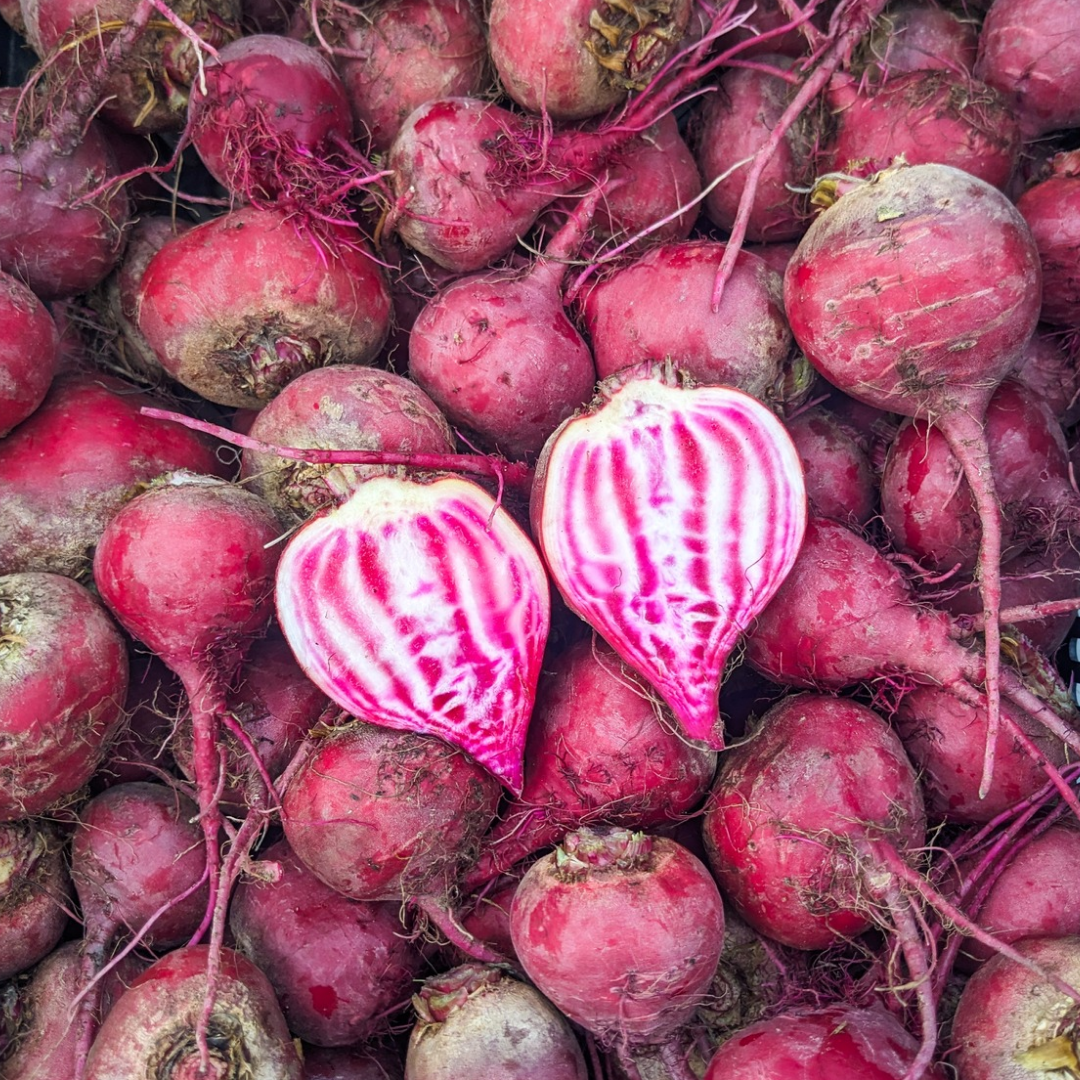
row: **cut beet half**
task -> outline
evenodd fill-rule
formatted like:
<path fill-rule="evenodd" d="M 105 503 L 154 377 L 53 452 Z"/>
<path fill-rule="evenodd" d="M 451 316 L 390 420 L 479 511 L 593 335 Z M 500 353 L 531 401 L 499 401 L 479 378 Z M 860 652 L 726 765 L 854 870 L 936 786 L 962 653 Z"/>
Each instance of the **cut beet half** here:
<path fill-rule="evenodd" d="M 521 792 L 524 743 L 549 625 L 550 597 L 542 560 L 526 534 L 486 491 L 470 481 L 452 475 L 424 481 L 385 476 L 365 480 L 341 507 L 312 520 L 295 535 L 282 554 L 275 597 L 280 625 L 302 669 L 330 698 L 349 713 L 376 725 L 439 736 L 467 752 L 516 794 Z"/>
<path fill-rule="evenodd" d="M 647 363 L 605 379 L 591 410 L 567 421 L 549 439 L 539 460 L 532 507 L 533 529 L 553 579 L 570 607 L 589 623 L 668 703 L 686 735 L 715 750 L 724 747 L 718 697 L 725 659 L 789 572 L 800 547 L 807 519 L 805 483 L 798 453 L 781 421 L 756 399 L 732 387 L 684 384 L 672 366 Z"/>

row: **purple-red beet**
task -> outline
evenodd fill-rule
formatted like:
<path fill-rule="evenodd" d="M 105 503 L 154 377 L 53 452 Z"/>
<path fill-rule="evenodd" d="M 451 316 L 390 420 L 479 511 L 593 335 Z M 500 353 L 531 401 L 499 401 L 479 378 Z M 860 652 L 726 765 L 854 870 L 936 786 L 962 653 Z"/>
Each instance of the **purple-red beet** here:
<path fill-rule="evenodd" d="M 560 839 L 567 832 L 582 825 L 606 824 L 636 829 L 650 829 L 670 824 L 699 805 L 714 775 L 716 754 L 687 744 L 676 732 L 674 720 L 653 693 L 602 640 L 589 638 L 578 642 L 556 658 L 541 677 L 525 750 L 525 778 L 522 794 L 502 808 L 500 820 L 485 839 L 481 859 L 465 879 L 465 890 L 472 891 L 479 883 Z"/>
<path fill-rule="evenodd" d="M 202 434 L 140 415 L 140 407 L 158 403 L 132 385 L 106 374 L 64 374 L 56 379 L 40 408 L 0 442 L 0 566 L 0 572 L 47 571 L 83 578 L 89 573 L 93 548 L 111 517 L 140 485 L 177 468 L 224 476 L 227 468 L 215 455 L 216 443 Z"/>
<path fill-rule="evenodd" d="M 517 888 L 511 911 L 511 930 L 515 951 L 529 978 L 568 1017 L 596 1035 L 604 1044 L 621 1048 L 672 1043 L 703 999 L 717 966 L 724 938 L 724 912 L 719 890 L 705 865 L 686 848 L 669 839 L 621 830 L 582 829 L 566 835 L 558 849 L 534 863 Z"/>
<path fill-rule="evenodd" d="M 373 360 L 389 333 L 390 297 L 384 274 L 363 240 L 341 227 L 322 227 L 290 217 L 285 211 L 244 207 L 205 221 L 164 244 L 149 262 L 139 285 L 137 326 L 167 372 L 189 389 L 221 405 L 258 409 L 303 371 L 334 362 L 365 363 Z"/>
<path fill-rule="evenodd" d="M 451 422 L 476 434 L 483 445 L 495 447 L 511 459 L 536 454 L 559 424 L 589 401 L 597 378 L 591 351 L 563 308 L 562 284 L 570 261 L 581 245 L 601 193 L 598 189 L 584 199 L 546 246 L 543 255 L 522 269 L 496 269 L 460 278 L 431 299 L 415 321 L 409 337 L 409 375 L 432 397 Z"/>
<path fill-rule="evenodd" d="M 453 435 L 445 417 L 431 399 L 415 384 L 392 372 L 351 364 L 337 364 L 308 371 L 287 384 L 256 416 L 249 430 L 251 436 L 272 445 L 438 454 L 454 451 Z M 390 467 L 310 464 L 247 448 L 243 453 L 241 475 L 252 489 L 268 501 L 286 524 L 299 524 L 316 512 L 345 499 L 365 477 L 388 471 Z"/>
<path fill-rule="evenodd" d="M 87 1064 L 85 1080 L 136 1080 L 157 1074 L 160 1061 L 168 1061 L 177 1080 L 204 1076 L 232 1080 L 303 1080 L 302 1064 L 267 977 L 243 956 L 228 949 L 221 951 L 221 970 L 213 981 L 209 946 L 191 946 L 169 952 L 134 980 L 107 1016 L 95 1040 Z M 207 1023 L 210 1045 L 204 1062 L 194 1034 L 202 1022 L 208 987 L 214 981 L 216 992 Z"/>
<path fill-rule="evenodd" d="M 122 727 L 129 672 L 126 642 L 112 618 L 87 588 L 70 578 L 48 573 L 19 573 L 0 576 L 0 778 L 0 821 L 12 821 L 38 815 L 76 795 L 102 762 L 109 743 Z"/>
<path fill-rule="evenodd" d="M 424 961 L 402 925 L 399 902 L 353 900 L 323 883 L 296 857 L 284 840 L 265 848 L 235 891 L 230 910 L 230 925 L 237 947 L 269 977 L 292 1033 L 319 1046 L 345 1046 L 389 1032 L 391 1011 L 407 1000 Z"/>
<path fill-rule="evenodd" d="M 785 276 L 785 305 L 792 332 L 811 363 L 834 385 L 869 404 L 904 415 L 931 419 L 949 442 L 975 495 L 981 526 L 979 573 L 984 605 L 986 676 L 992 733 L 997 730 L 1001 687 L 999 643 L 1001 520 L 982 423 L 993 391 L 1012 368 L 1034 331 L 1039 314 L 1041 279 L 1037 247 L 1023 218 L 1005 195 L 984 181 L 944 164 L 892 167 L 851 188 L 813 222 L 788 265 Z M 992 734 L 986 754 L 984 788 L 992 774 Z"/>
<path fill-rule="evenodd" d="M 63 838 L 57 829 L 46 821 L 38 819 L 0 824 L 0 981 L 6 980 L 28 969 L 49 954 L 59 942 L 67 926 L 69 915 L 70 880 L 64 854 Z"/>
<path fill-rule="evenodd" d="M 0 271 L 0 439 L 32 414 L 44 399 L 58 368 L 60 355 L 58 331 L 49 311 L 32 290 L 10 275 Z"/>
<path fill-rule="evenodd" d="M 632 263 L 617 270 L 593 285 L 579 301 L 601 379 L 644 361 L 672 361 L 696 382 L 734 386 L 766 402 L 775 396 L 791 347 L 791 336 L 783 310 L 781 277 L 751 252 L 740 252 L 719 309 L 710 307 L 712 285 L 726 245 L 710 241 L 694 240 L 654 247 Z"/>

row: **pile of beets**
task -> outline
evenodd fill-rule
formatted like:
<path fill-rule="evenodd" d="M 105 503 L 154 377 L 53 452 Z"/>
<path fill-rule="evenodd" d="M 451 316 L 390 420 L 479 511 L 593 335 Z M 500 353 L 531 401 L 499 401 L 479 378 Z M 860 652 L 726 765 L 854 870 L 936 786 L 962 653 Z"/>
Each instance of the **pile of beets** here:
<path fill-rule="evenodd" d="M 0 1080 L 1055 1080 L 1080 1076 L 1080 721 L 1068 654 L 1080 595 L 1080 6 L 1066 0 L 0 0 L 6 31 L 0 99 Z"/>

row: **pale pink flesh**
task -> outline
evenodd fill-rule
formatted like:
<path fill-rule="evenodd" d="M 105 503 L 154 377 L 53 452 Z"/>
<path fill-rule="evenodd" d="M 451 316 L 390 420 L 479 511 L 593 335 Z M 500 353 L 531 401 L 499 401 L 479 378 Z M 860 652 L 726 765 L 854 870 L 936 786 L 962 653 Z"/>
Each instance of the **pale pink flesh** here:
<path fill-rule="evenodd" d="M 369 722 L 396 729 L 436 735 L 465 750 L 516 793 L 521 791 L 524 743 L 549 624 L 550 608 L 547 580 L 538 554 L 527 536 L 481 487 L 459 477 L 445 476 L 426 484 L 387 476 L 368 479 L 336 510 L 307 524 L 289 543 L 279 565 L 276 599 L 280 625 L 306 675 L 343 709 Z"/>
<path fill-rule="evenodd" d="M 806 524 L 805 484 L 799 455 L 781 422 L 755 398 L 727 386 L 680 387 L 655 365 L 621 382 L 598 411 L 571 420 L 550 440 L 541 463 L 543 482 L 533 526 L 551 574 L 570 606 L 662 695 L 688 736 L 718 750 L 723 744 L 718 698 L 724 660 L 787 575 L 798 552 Z"/>

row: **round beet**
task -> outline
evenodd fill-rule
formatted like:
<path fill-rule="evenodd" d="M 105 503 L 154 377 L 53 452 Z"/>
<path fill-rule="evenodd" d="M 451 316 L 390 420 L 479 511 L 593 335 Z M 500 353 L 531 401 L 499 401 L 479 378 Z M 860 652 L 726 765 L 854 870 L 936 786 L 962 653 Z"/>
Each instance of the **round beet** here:
<path fill-rule="evenodd" d="M 67 926 L 70 880 L 64 854 L 63 839 L 56 828 L 41 819 L 0 824 L 0 982 L 9 979 L 37 963 L 57 945 Z"/>
<path fill-rule="evenodd" d="M 121 253 L 131 205 L 122 186 L 106 184 L 117 170 L 101 124 L 90 120 L 74 145 L 58 143 L 45 132 L 25 145 L 17 141 L 14 146 L 7 135 L 0 147 L 0 269 L 26 283 L 41 300 L 71 297 L 94 287 L 110 273 Z M 10 133 L 22 91 L 20 87 L 0 88 L 0 128 Z"/>
<path fill-rule="evenodd" d="M 911 166 L 935 162 L 958 168 L 1004 190 L 1018 161 L 1021 145 L 1020 127 L 1012 110 L 999 92 L 961 72 L 939 70 L 919 70 L 887 79 L 881 86 L 868 88 L 851 74 L 834 76 L 827 95 L 832 122 L 818 163 L 818 174 L 834 172 L 865 175 L 867 171 L 886 168 L 900 158 Z"/>
<path fill-rule="evenodd" d="M 303 1067 L 267 977 L 240 954 L 223 949 L 212 1005 L 206 1023 L 209 1047 L 208 1071 L 200 1074 L 200 1050 L 195 1036 L 207 1005 L 209 946 L 190 946 L 170 952 L 135 979 L 110 1012 L 96 1037 L 87 1062 L 85 1080 L 138 1080 L 160 1074 L 160 1062 L 169 1061 L 173 1078 L 184 1080 L 204 1075 L 220 1080 L 302 1080 Z"/>
<path fill-rule="evenodd" d="M 520 882 L 511 908 L 511 932 L 516 954 L 530 979 L 564 1014 L 612 1046 L 647 1045 L 671 1042 L 701 1002 L 715 972 L 723 944 L 725 915 L 719 891 L 704 863 L 677 842 L 624 829 L 580 829 L 567 835 L 557 849 L 532 865 Z"/>
<path fill-rule="evenodd" d="M 1004 956 L 996 956 L 983 965 L 967 982 L 961 994 L 952 1027 L 953 1050 L 948 1057 L 960 1080 L 1045 1080 L 1074 1071 L 1078 1060 L 1073 1034 L 1080 1009 L 1078 1002 L 1028 968 Z M 1073 987 L 1080 983 L 1080 938 L 1073 936 L 1035 937 L 1016 942 L 1015 948 L 1027 960 Z"/>
<path fill-rule="evenodd" d="M 329 168 L 330 181 L 336 188 L 342 179 L 326 160 L 340 157 L 340 149 L 352 140 L 353 120 L 345 90 L 330 60 L 322 51 L 293 38 L 275 34 L 251 34 L 226 44 L 205 67 L 205 80 L 193 87 L 189 108 L 189 130 L 193 145 L 210 174 L 229 191 L 249 203 L 288 205 L 297 210 L 313 210 L 310 200 L 317 195 L 322 168 Z"/>
<path fill-rule="evenodd" d="M 59 365 L 59 341 L 57 328 L 47 308 L 31 289 L 10 275 L 0 271 L 0 437 L 6 436 L 11 430 L 34 412 L 44 399 Z"/>
<path fill-rule="evenodd" d="M 1071 0 L 993 0 L 980 32 L 975 76 L 1007 95 L 1017 112 L 1025 141 L 1031 141 L 1048 132 L 1080 125 L 1080 37 L 1076 32 L 1076 10 Z"/>
<path fill-rule="evenodd" d="M 75 795 L 87 783 L 105 755 L 108 744 L 122 726 L 129 673 L 126 642 L 112 618 L 88 589 L 68 577 L 39 572 L 0 576 L 0 778 L 0 821 L 12 821 L 40 814 Z"/>
<path fill-rule="evenodd" d="M 781 1080 L 909 1080 L 919 1046 L 898 1020 L 881 1008 L 859 1008 L 841 1003 L 813 1009 L 791 1010 L 747 1026 L 721 1045 L 711 1060 L 702 1080 L 756 1080 L 763 1076 Z M 943 1077 L 937 1068 L 918 1075 L 918 1080 Z"/>
<path fill-rule="evenodd" d="M 163 909 L 141 940 L 144 945 L 161 951 L 180 946 L 199 929 L 208 899 L 208 883 L 200 883 L 207 862 L 195 802 L 166 785 L 140 781 L 116 785 L 91 799 L 81 810 L 72 841 L 72 876 L 83 913 L 87 946 L 101 962 L 118 929 L 138 935 L 148 920 Z"/>
<path fill-rule="evenodd" d="M 859 935 L 875 922 L 876 912 L 865 883 L 874 871 L 873 847 L 888 843 L 901 853 L 916 852 L 925 841 L 926 818 L 915 772 L 898 737 L 876 713 L 852 700 L 802 693 L 782 699 L 765 714 L 755 735 L 725 751 L 703 822 L 703 833 L 710 863 L 725 894 L 752 928 L 768 937 L 799 949 L 823 949 L 838 938 Z"/>
<path fill-rule="evenodd" d="M 335 49 L 334 62 L 346 90 L 358 128 L 367 134 L 372 152 L 386 152 L 409 113 L 426 102 L 448 96 L 484 94 L 489 78 L 485 23 L 478 0 L 377 0 L 361 9 L 345 4 L 320 5 L 320 33 Z"/>
<path fill-rule="evenodd" d="M 712 223 L 724 230 L 732 229 L 744 188 L 747 160 L 766 142 L 788 104 L 792 90 L 788 81 L 766 69 L 735 67 L 722 73 L 716 93 L 706 95 L 698 106 L 692 129 L 697 160 L 706 182 L 731 173 L 712 188 L 704 201 L 704 212 Z M 770 242 L 799 239 L 805 231 L 810 216 L 804 192 L 814 177 L 812 110 L 807 110 L 787 131 L 758 182 L 745 231 L 749 241 Z M 783 69 L 792 64 L 783 57 L 765 56 L 761 60 Z"/>
<path fill-rule="evenodd" d="M 732 385 L 764 401 L 772 397 L 792 345 L 782 301 L 782 278 L 761 259 L 747 251 L 740 251 L 719 309 L 714 311 L 709 300 L 725 244 L 700 240 L 655 247 L 634 262 L 596 283 L 582 299 L 582 312 L 601 379 L 646 360 L 673 361 L 698 383 Z"/>
<path fill-rule="evenodd" d="M 542 674 L 526 743 L 523 794 L 503 807 L 500 820 L 486 837 L 480 860 L 465 880 L 467 890 L 560 839 L 564 833 L 583 824 L 617 825 L 635 829 L 650 829 L 670 824 L 697 807 L 714 775 L 717 754 L 688 744 L 677 734 L 674 719 L 648 686 L 602 640 L 589 637 L 563 651 Z"/>
<path fill-rule="evenodd" d="M 179 425 L 142 416 L 139 408 L 162 403 L 130 384 L 101 373 L 61 375 L 55 380 L 39 409 L 0 442 L 0 572 L 49 571 L 81 578 L 89 572 L 93 549 L 106 525 L 138 486 L 177 468 L 224 476 L 228 467 L 215 455 L 215 441 Z"/>
<path fill-rule="evenodd" d="M 500 789 L 493 776 L 457 749 L 433 736 L 397 731 L 356 722 L 320 740 L 315 750 L 291 777 L 282 799 L 284 832 L 294 852 L 318 878 L 343 895 L 362 900 L 397 900 L 429 896 L 443 898 L 451 891 L 461 870 L 475 858 L 477 844 L 494 817 Z"/>
<path fill-rule="evenodd" d="M 1080 330 L 1080 155 L 1073 155 L 1077 161 L 1070 174 L 1052 176 L 1031 187 L 1020 196 L 1016 205 L 1031 229 L 1039 250 L 1043 279 L 1041 319 L 1052 326 Z"/>
<path fill-rule="evenodd" d="M 532 986 L 511 978 L 497 967 L 468 964 L 428 979 L 412 999 L 418 1018 L 410 1036 L 406 1059 L 406 1080 L 503 1080 L 510 1076 L 540 1080 L 586 1080 L 589 1074 L 577 1038 L 568 1020 Z"/>
<path fill-rule="evenodd" d="M 252 437 L 280 447 L 309 447 L 417 453 L 452 453 L 455 446 L 450 426 L 436 404 L 416 384 L 392 372 L 351 364 L 337 364 L 308 371 L 292 381 L 258 413 L 249 431 Z M 393 467 L 309 464 L 246 448 L 243 453 L 241 474 L 252 489 L 266 499 L 286 524 L 300 524 L 315 512 L 345 499 L 364 477 L 391 471 Z"/>
<path fill-rule="evenodd" d="M 493 0 L 488 19 L 489 51 L 500 79 L 510 98 L 534 113 L 544 113 L 558 121 L 579 120 L 601 114 L 624 100 L 631 90 L 641 90 L 673 55 L 690 24 L 692 5 L 686 0 L 645 0 L 640 4 L 597 3 L 593 0 L 536 0 L 525 7 L 510 0 Z"/>
<path fill-rule="evenodd" d="M 389 332 L 390 294 L 381 268 L 361 241 L 343 231 L 330 232 L 298 222 L 282 211 L 246 207 L 215 217 L 166 242 L 148 264 L 139 287 L 137 326 L 168 373 L 191 390 L 221 405 L 259 409 L 295 377 L 312 368 L 335 362 L 366 363 L 374 358 Z"/>
<path fill-rule="evenodd" d="M 229 917 L 237 948 L 262 970 L 272 983 L 292 1034 L 319 1046 L 345 1046 L 389 1031 L 391 1011 L 408 999 L 424 959 L 415 949 L 401 920 L 399 902 L 353 900 L 328 887 L 300 862 L 284 840 L 265 849 L 234 893 Z"/>

